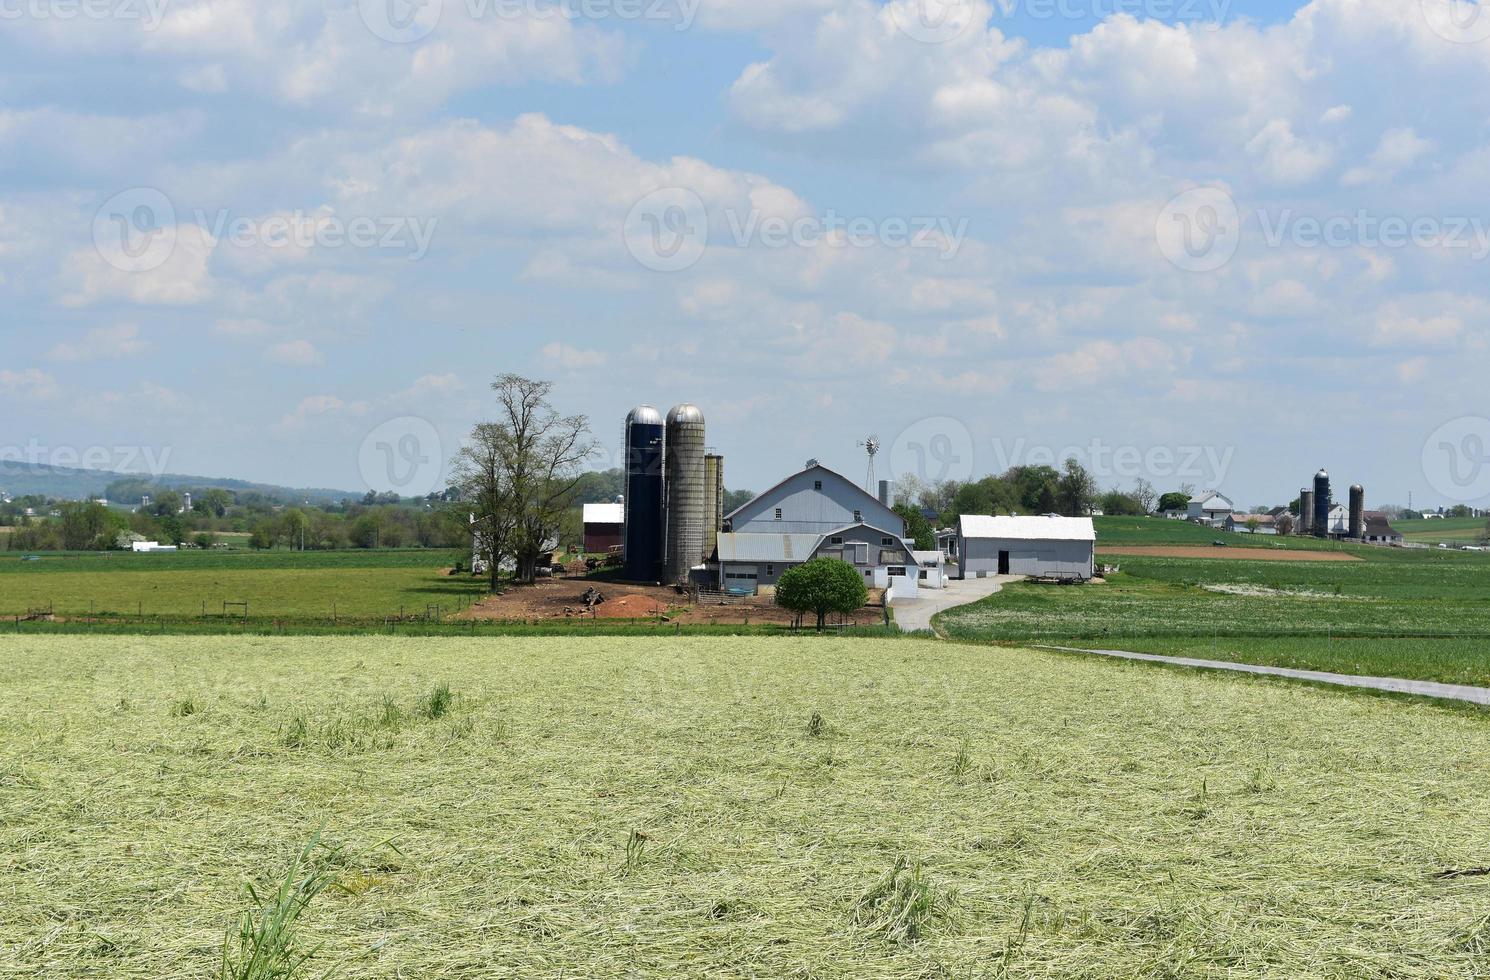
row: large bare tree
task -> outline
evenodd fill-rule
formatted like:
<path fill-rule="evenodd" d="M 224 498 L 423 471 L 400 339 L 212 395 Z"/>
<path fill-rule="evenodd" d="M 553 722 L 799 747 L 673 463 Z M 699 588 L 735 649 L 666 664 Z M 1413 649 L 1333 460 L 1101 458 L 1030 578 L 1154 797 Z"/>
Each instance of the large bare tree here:
<path fill-rule="evenodd" d="M 583 463 L 595 452 L 585 415 L 561 416 L 549 402 L 553 384 L 506 373 L 491 384 L 497 400 L 497 419 L 478 424 L 457 462 L 465 498 L 472 504 L 478 546 L 489 560 L 492 590 L 497 589 L 501 564 L 511 558 L 519 584 L 535 581 L 538 560 L 554 539 L 572 502 Z"/>

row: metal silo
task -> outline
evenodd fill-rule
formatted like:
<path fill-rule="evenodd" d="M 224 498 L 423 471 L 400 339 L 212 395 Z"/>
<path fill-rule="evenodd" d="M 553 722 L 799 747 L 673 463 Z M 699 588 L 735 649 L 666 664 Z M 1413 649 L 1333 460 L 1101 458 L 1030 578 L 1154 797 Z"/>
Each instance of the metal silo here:
<path fill-rule="evenodd" d="M 1314 503 L 1312 527 L 1314 534 L 1319 537 L 1328 537 L 1330 533 L 1329 515 L 1333 505 L 1330 478 L 1326 470 L 1322 469 L 1316 474 L 1314 481 Z"/>
<path fill-rule="evenodd" d="M 702 552 L 702 558 L 706 561 L 711 558 L 717 544 L 717 536 L 722 526 L 723 518 L 723 499 L 724 489 L 723 456 L 711 453 L 705 456 L 705 487 L 704 496 L 707 515 Z"/>
<path fill-rule="evenodd" d="M 691 568 L 701 561 L 706 526 L 714 504 L 705 500 L 705 422 L 702 412 L 690 403 L 673 407 L 666 420 L 665 474 L 665 580 L 671 584 L 688 583 Z"/>
<path fill-rule="evenodd" d="M 1358 484 L 1350 487 L 1349 520 L 1349 537 L 1360 541 L 1364 536 L 1365 522 L 1364 515 L 1365 493 L 1364 487 Z"/>
<path fill-rule="evenodd" d="M 664 420 L 659 411 L 650 405 L 641 405 L 627 416 L 625 431 L 625 488 L 624 569 L 627 580 L 639 582 L 661 581 L 664 540 L 663 509 Z"/>
<path fill-rule="evenodd" d="M 1302 489 L 1300 496 L 1300 509 L 1298 533 L 1302 535 L 1313 533 L 1313 524 L 1315 513 L 1315 495 L 1313 491 L 1308 489 Z"/>

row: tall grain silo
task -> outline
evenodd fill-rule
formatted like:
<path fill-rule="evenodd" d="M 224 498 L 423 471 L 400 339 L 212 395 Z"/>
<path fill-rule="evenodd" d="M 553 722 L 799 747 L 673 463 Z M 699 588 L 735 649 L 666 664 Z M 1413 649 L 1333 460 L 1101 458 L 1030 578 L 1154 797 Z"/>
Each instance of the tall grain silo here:
<path fill-rule="evenodd" d="M 1315 514 L 1315 493 L 1307 488 L 1300 491 L 1300 509 L 1298 533 L 1304 535 L 1313 533 L 1313 525 Z"/>
<path fill-rule="evenodd" d="M 664 541 L 663 507 L 664 481 L 664 420 L 660 412 L 650 405 L 641 405 L 628 414 L 625 429 L 625 486 L 624 569 L 627 580 L 638 582 L 655 582 L 661 580 Z"/>
<path fill-rule="evenodd" d="M 671 584 L 688 583 L 691 568 L 700 562 L 704 544 L 705 530 L 713 505 L 705 500 L 705 422 L 702 412 L 692 404 L 681 404 L 671 409 L 666 420 L 665 475 L 665 581 Z"/>
<path fill-rule="evenodd" d="M 1355 484 L 1350 489 L 1349 518 L 1349 535 L 1351 539 L 1359 540 L 1364 537 L 1365 523 L 1364 515 L 1365 491 L 1363 485 Z"/>
<path fill-rule="evenodd" d="M 707 515 L 702 552 L 702 559 L 707 560 L 711 557 L 717 544 L 717 537 L 723 523 L 723 501 L 724 487 L 723 456 L 709 452 L 705 457 L 705 483 L 704 496 Z"/>
<path fill-rule="evenodd" d="M 1326 470 L 1322 468 L 1316 475 L 1314 481 L 1314 502 L 1312 528 L 1315 535 L 1319 537 L 1328 537 L 1330 533 L 1329 515 L 1333 505 L 1330 478 Z"/>

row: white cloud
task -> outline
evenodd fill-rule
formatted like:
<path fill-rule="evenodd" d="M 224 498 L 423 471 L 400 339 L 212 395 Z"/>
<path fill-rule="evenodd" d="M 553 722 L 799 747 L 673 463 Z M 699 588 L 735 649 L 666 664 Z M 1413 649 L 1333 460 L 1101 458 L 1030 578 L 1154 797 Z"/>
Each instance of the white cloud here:
<path fill-rule="evenodd" d="M 40 370 L 32 368 L 19 371 L 0 369 L 0 394 L 25 401 L 45 401 L 56 397 L 60 391 L 54 377 Z"/>
<path fill-rule="evenodd" d="M 608 357 L 603 351 L 578 348 L 558 342 L 551 342 L 543 347 L 541 353 L 548 362 L 566 369 L 577 370 L 598 367 L 606 363 Z"/>
<path fill-rule="evenodd" d="M 209 267 L 216 241 L 196 225 L 184 224 L 176 227 L 173 241 L 166 250 L 167 254 L 155 267 L 130 269 L 127 264 L 112 262 L 96 248 L 77 249 L 66 257 L 61 278 L 68 289 L 62 300 L 68 306 L 89 306 L 112 298 L 143 305 L 179 306 L 200 304 L 213 294 L 214 284 Z"/>
<path fill-rule="evenodd" d="M 318 365 L 323 362 L 323 356 L 313 343 L 303 339 L 296 339 L 281 342 L 273 345 L 266 350 L 265 355 L 269 361 L 286 366 L 307 367 Z"/>
<path fill-rule="evenodd" d="M 137 354 L 145 348 L 137 325 L 125 323 L 116 325 L 91 329 L 79 341 L 62 343 L 53 347 L 48 355 L 51 360 L 72 362 L 101 359 L 119 359 Z"/>

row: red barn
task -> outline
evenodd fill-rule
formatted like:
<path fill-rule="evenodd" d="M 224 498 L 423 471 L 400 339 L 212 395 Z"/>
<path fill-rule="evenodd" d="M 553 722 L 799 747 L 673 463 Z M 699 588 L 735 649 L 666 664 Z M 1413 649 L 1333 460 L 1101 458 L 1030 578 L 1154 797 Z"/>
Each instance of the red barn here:
<path fill-rule="evenodd" d="M 594 554 L 604 554 L 622 545 L 624 532 L 624 505 L 617 503 L 610 504 L 585 504 L 583 508 L 583 545 L 585 553 Z"/>

